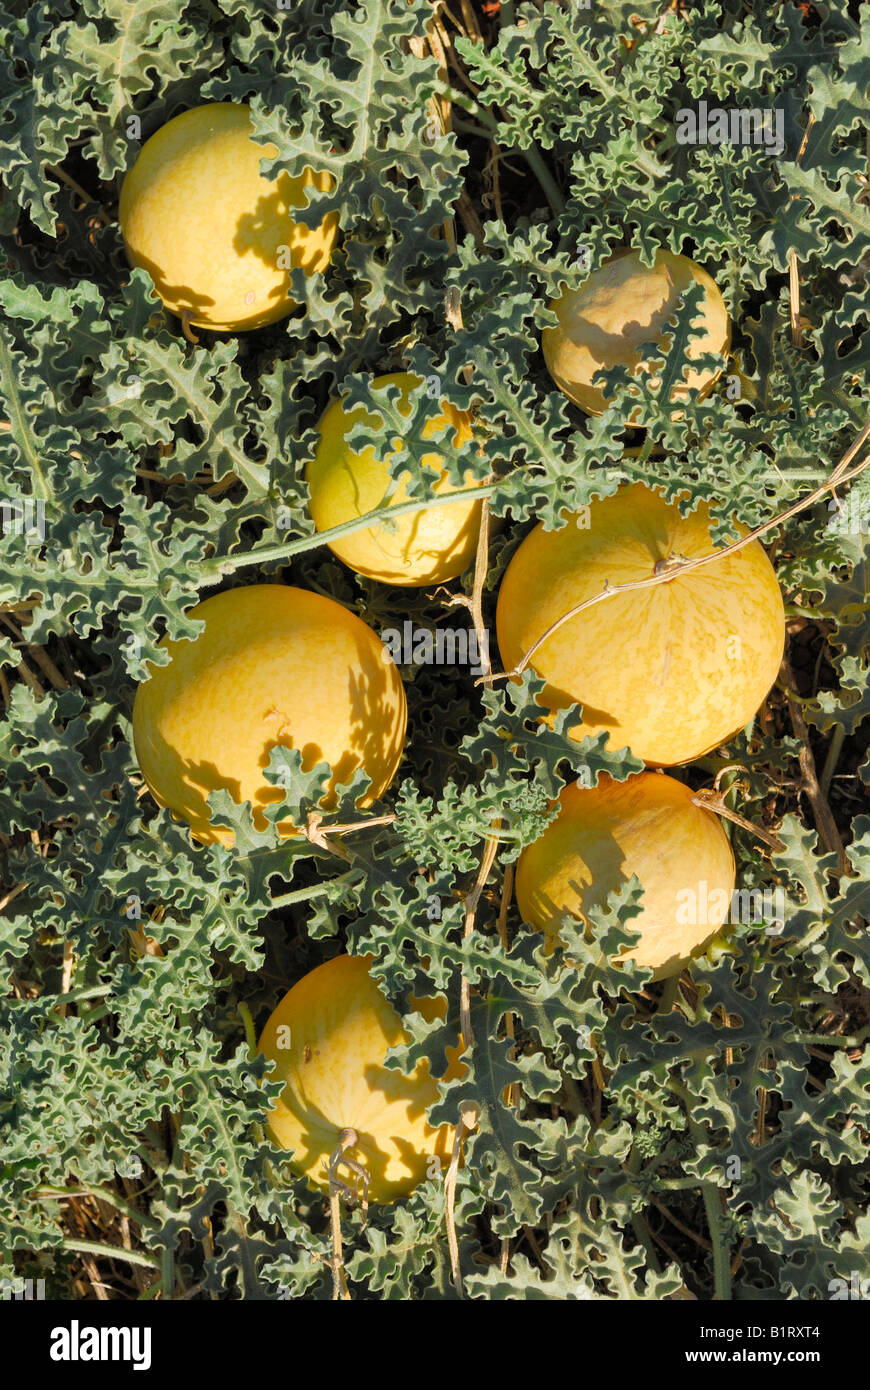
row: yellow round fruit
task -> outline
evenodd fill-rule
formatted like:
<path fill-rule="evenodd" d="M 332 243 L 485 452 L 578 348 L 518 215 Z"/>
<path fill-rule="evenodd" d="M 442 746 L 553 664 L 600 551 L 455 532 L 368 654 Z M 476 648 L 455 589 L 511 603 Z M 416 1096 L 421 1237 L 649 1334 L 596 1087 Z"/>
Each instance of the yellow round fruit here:
<path fill-rule="evenodd" d="M 481 502 L 473 501 L 433 506 L 347 535 L 329 543 L 330 549 L 353 570 L 372 579 L 397 585 L 440 584 L 463 572 L 474 559 L 479 533 Z M 389 459 L 401 443 L 396 439 L 392 450 L 365 448 L 357 453 L 347 442 L 348 433 L 357 422 L 376 430 L 380 419 L 360 405 L 347 413 L 339 400 L 329 405 L 320 422 L 320 442 L 305 472 L 310 492 L 310 510 L 317 530 L 321 532 L 367 514 L 381 506 L 390 484 Z M 424 441 L 452 426 L 452 445 L 459 449 L 473 437 L 469 416 L 448 403 L 434 406 L 422 434 Z M 400 392 L 399 409 L 404 416 L 411 414 L 410 393 L 422 382 L 411 373 L 395 373 L 374 378 L 373 388 L 396 385 Z M 435 452 L 423 456 L 423 465 L 433 473 L 433 490 L 439 494 L 458 490 L 446 475 L 443 459 Z M 407 500 L 407 473 L 403 474 L 396 492 L 387 505 L 395 505 Z M 473 472 L 466 473 L 465 487 L 474 486 Z"/>
<path fill-rule="evenodd" d="M 372 957 L 343 956 L 332 959 L 307 974 L 285 995 L 268 1020 L 259 1041 L 259 1051 L 277 1063 L 277 1076 L 287 1083 L 269 1116 L 269 1134 L 278 1146 L 293 1151 L 292 1166 L 313 1183 L 327 1189 L 329 1160 L 344 1129 L 356 1130 L 358 1144 L 345 1151 L 348 1157 L 364 1165 L 370 1178 L 369 1197 L 376 1202 L 391 1202 L 410 1193 L 433 1169 L 432 1158 L 438 1158 L 438 1170 L 443 1170 L 451 1157 L 451 1127 L 432 1128 L 426 1120 L 426 1109 L 438 1099 L 438 1088 L 424 1059 L 410 1076 L 383 1066 L 387 1050 L 408 1040 L 399 1017 L 369 974 Z M 444 1016 L 446 1003 L 442 996 L 415 1002 L 426 1017 Z M 450 1080 L 466 1071 L 457 1049 L 447 1049 L 449 1067 L 444 1076 Z"/>
<path fill-rule="evenodd" d="M 605 732 L 609 750 L 626 747 L 648 764 L 667 766 L 690 761 L 719 746 L 751 721 L 776 678 L 784 651 L 785 627 L 783 600 L 773 567 L 761 545 L 755 540 L 742 549 L 649 588 L 607 597 L 564 622 L 537 650 L 529 665 L 548 682 L 540 700 L 553 712 L 577 702 L 583 706 L 583 720 L 569 729 L 574 740 Z M 692 558 L 713 553 L 708 506 L 702 504 L 684 519 L 677 508 L 640 483 L 592 503 L 558 531 L 545 531 L 541 523 L 521 543 L 505 572 L 497 603 L 497 635 L 504 670 L 513 670 L 536 641 L 568 611 L 611 587 L 645 579 L 665 570 L 670 556 Z"/>
<path fill-rule="evenodd" d="M 236 801 L 251 801 L 255 829 L 267 827 L 264 808 L 284 795 L 262 775 L 275 745 L 300 750 L 306 771 L 324 759 L 335 773 L 321 805 L 329 810 L 332 788 L 361 767 L 373 783 L 361 807 L 380 795 L 391 782 L 401 758 L 406 726 L 406 703 L 401 678 L 383 644 L 363 621 L 329 598 L 297 588 L 265 584 L 228 590 L 198 604 L 189 615 L 205 622 L 205 628 L 194 641 L 162 641 L 170 655 L 169 665 L 151 667 L 151 677 L 138 687 L 133 714 L 133 737 L 140 768 L 155 799 L 187 821 L 197 839 L 233 844 L 233 832 L 211 822 L 206 798 L 211 791 L 225 787 Z M 292 835 L 296 828 L 287 820 L 278 826 L 281 835 Z"/>
<path fill-rule="evenodd" d="M 118 218 L 131 266 L 147 269 L 166 308 L 179 315 L 187 314 L 191 323 L 217 330 L 251 330 L 285 317 L 296 306 L 290 295 L 291 270 L 299 266 L 307 274 L 327 268 L 337 231 L 337 213 L 328 213 L 318 227 L 309 228 L 292 220 L 292 209 L 307 206 L 306 188 L 329 189 L 332 176 L 307 168 L 299 178 L 282 173 L 274 180 L 260 174 L 260 160 L 278 155 L 275 146 L 254 143 L 249 106 L 235 103 L 210 103 L 182 113 L 160 128 L 144 145 L 123 183 Z"/>
<path fill-rule="evenodd" d="M 538 840 L 524 850 L 517 864 L 516 898 L 524 920 L 545 932 L 550 950 L 556 942 L 563 917 L 570 916 L 584 922 L 590 908 L 605 908 L 608 896 L 622 887 L 622 879 L 636 875 L 645 889 L 641 914 L 626 923 L 631 930 L 641 932 L 640 942 L 618 957 L 654 971 L 656 980 L 677 972 L 714 937 L 730 916 L 736 869 L 729 841 L 716 815 L 692 803 L 692 790 L 665 774 L 646 772 L 619 783 L 603 773 L 594 789 L 572 783 L 561 792 L 559 814 Z"/>
<path fill-rule="evenodd" d="M 658 251 L 653 268 L 643 264 L 637 251 L 623 248 L 592 273 L 579 289 L 566 291 L 548 307 L 557 315 L 559 325 L 543 330 L 542 347 L 546 365 L 556 385 L 588 414 L 600 415 L 610 402 L 602 387 L 591 383 L 596 372 L 624 364 L 635 377 L 650 370 L 636 349 L 645 342 L 656 341 L 666 347 L 668 323 L 677 310 L 680 294 L 695 281 L 706 291 L 695 317 L 703 322 L 703 333 L 690 342 L 687 354 L 690 360 L 710 352 L 725 355 L 730 344 L 730 321 L 722 295 L 708 273 L 686 257 L 662 250 Z M 708 395 L 720 371 L 693 369 L 672 390 L 671 401 L 685 400 L 689 389 Z"/>

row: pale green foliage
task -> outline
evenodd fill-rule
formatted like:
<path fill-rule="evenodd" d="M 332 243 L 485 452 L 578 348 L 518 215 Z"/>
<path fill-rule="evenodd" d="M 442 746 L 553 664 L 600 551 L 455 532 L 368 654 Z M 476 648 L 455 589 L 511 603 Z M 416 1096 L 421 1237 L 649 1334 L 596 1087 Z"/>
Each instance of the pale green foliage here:
<path fill-rule="evenodd" d="M 339 949 L 373 955 L 375 976 L 405 1016 L 409 1040 L 389 1061 L 402 1068 L 424 1056 L 439 1074 L 458 1035 L 460 973 L 470 981 L 473 1037 L 465 1077 L 445 1084 L 430 1118 L 453 1125 L 463 1100 L 481 1107 L 459 1176 L 456 1221 L 466 1297 L 488 1299 L 641 1299 L 729 1297 L 731 1260 L 746 1241 L 732 1284 L 739 1298 L 826 1299 L 832 1278 L 866 1274 L 870 819 L 859 814 L 867 790 L 869 490 L 856 483 L 843 526 L 823 501 L 769 538 L 791 617 L 824 619 L 828 678 L 802 709 L 822 755 L 841 726 L 852 750 L 832 788 L 853 871 L 840 877 L 796 791 L 800 745 L 785 722 L 748 730 L 691 774 L 695 785 L 729 762 L 743 767 L 742 814 L 760 822 L 776 796 L 784 849 L 771 857 L 743 830 L 732 833 L 743 887 L 783 887 L 788 909 L 782 935 L 738 924 L 733 953 L 693 968 L 698 1003 L 656 1014 L 642 972 L 616 968 L 611 957 L 630 943 L 643 890 L 629 881 L 586 936 L 569 922 L 555 954 L 500 901 L 507 868 L 547 824 L 566 779 L 637 773 L 638 759 L 538 723 L 540 679 L 482 687 L 463 669 L 405 669 L 411 734 L 397 784 L 374 810 L 396 820 L 341 837 L 345 858 L 306 840 L 257 835 L 226 792 L 212 798 L 217 819 L 236 828 L 236 848 L 200 847 L 140 789 L 130 742 L 131 700 L 162 635 L 196 637 L 188 609 L 214 586 L 276 579 L 318 589 L 350 607 L 375 628 L 467 622 L 442 596 L 359 581 L 313 541 L 303 471 L 330 395 L 373 408 L 380 424 L 354 427 L 355 446 L 401 438 L 392 476 L 408 470 L 412 497 L 428 496 L 419 431 L 432 402 L 424 384 L 404 418 L 390 389 L 371 395 L 370 376 L 403 369 L 437 381 L 437 395 L 476 415 L 473 448 L 437 441 L 454 481 L 491 479 L 496 518 L 484 610 L 492 633 L 497 580 L 528 522 L 562 525 L 565 513 L 642 479 L 687 509 L 710 498 L 719 542 L 783 509 L 842 454 L 866 418 L 868 222 L 864 131 L 870 118 L 870 45 L 837 0 L 817 28 L 792 4 L 701 4 L 655 33 L 661 4 L 516 5 L 516 20 L 483 44 L 456 39 L 477 99 L 456 83 L 456 132 L 430 138 L 427 99 L 441 87 L 436 60 L 410 51 L 432 13 L 425 0 L 307 0 L 284 9 L 234 0 L 88 0 L 38 5 L 8 0 L 0 13 L 0 396 L 3 496 L 43 503 L 46 534 L 2 536 L 0 603 L 22 605 L 23 641 L 60 663 L 59 682 L 33 664 L 42 694 L 13 675 L 23 651 L 15 627 L 4 626 L 0 806 L 8 900 L 0 916 L 0 1273 L 47 1271 L 57 1297 L 72 1297 L 67 1188 L 131 1203 L 133 1240 L 164 1296 L 330 1298 L 324 1206 L 261 1136 L 274 1083 L 245 1045 L 244 1008 L 258 1029 L 291 983 Z M 342 232 L 327 274 L 293 279 L 299 312 L 260 334 L 185 339 L 126 261 L 114 218 L 121 178 L 140 148 L 127 123 L 138 115 L 144 140 L 179 110 L 214 100 L 250 101 L 257 140 L 278 149 L 263 171 L 327 168 L 335 179 L 299 216 L 313 224 L 337 208 Z M 699 292 L 690 289 L 674 319 L 657 390 L 608 372 L 614 405 L 587 419 L 554 388 L 537 354 L 551 299 L 624 244 L 693 254 L 721 284 L 736 329 L 726 373 L 743 372 L 740 402 L 725 387 L 672 418 L 668 392 L 687 367 Z M 441 1183 L 433 1176 L 403 1203 L 345 1217 L 346 1268 L 354 1298 L 453 1299 Z M 786 152 L 674 143 L 674 113 L 700 99 L 784 109 Z M 502 165 L 504 217 L 478 199 L 482 238 L 457 223 L 457 250 L 438 232 L 494 148 Z M 270 818 L 314 812 L 328 772 L 280 749 L 267 774 L 286 794 Z M 678 1267 L 649 1236 L 654 1196 L 700 1234 Z M 792 343 L 785 274 L 792 248 L 800 258 L 807 346 Z M 500 849 L 468 937 L 463 908 L 491 833 Z M 526 1229 L 538 1231 L 541 1263 L 515 1248 L 503 1274 L 499 1248 Z M 107 224 L 50 170 L 58 164 L 106 203 Z M 409 997 L 445 990 L 447 1018 L 426 1024 Z M 358 779 L 324 826 L 357 821 Z M 631 455 L 624 422 L 638 408 L 647 449 Z M 163 954 L 139 954 L 136 916 Z M 446 294 L 462 306 L 463 332 L 449 326 Z"/>

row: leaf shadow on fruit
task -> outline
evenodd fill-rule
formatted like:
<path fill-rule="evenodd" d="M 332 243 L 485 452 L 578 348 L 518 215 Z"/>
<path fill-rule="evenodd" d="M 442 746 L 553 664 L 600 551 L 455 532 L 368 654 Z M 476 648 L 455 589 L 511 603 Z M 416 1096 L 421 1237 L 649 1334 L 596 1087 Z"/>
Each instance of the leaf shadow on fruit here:
<path fill-rule="evenodd" d="M 616 402 L 618 397 L 602 375 L 619 367 L 624 367 L 630 376 L 625 388 L 625 400 L 638 396 L 637 388 L 632 389 L 631 379 L 648 378 L 647 387 L 655 392 L 660 388 L 662 371 L 673 341 L 675 309 L 667 303 L 649 314 L 644 323 L 638 317 L 627 321 L 620 333 L 614 333 L 581 315 L 571 316 L 564 330 L 571 347 L 564 352 L 568 362 L 557 359 L 548 364 L 555 381 L 574 400 L 576 390 L 584 389 L 596 395 L 594 410 L 590 403 L 577 402 L 588 413 L 598 414 Z M 687 344 L 682 378 L 672 384 L 670 396 L 671 401 L 681 401 L 693 393 L 701 400 L 712 392 L 716 377 L 690 385 L 690 376 L 700 370 L 693 363 L 705 353 L 697 338 Z M 571 381 L 570 360 L 573 354 L 584 352 L 589 356 L 581 369 L 592 374 L 578 386 Z M 635 407 L 625 420 L 628 426 L 639 425 L 640 407 Z M 654 345 L 652 354 L 640 352 L 646 346 Z"/>
<path fill-rule="evenodd" d="M 327 214 L 322 228 L 312 228 L 294 220 L 292 215 L 295 204 L 290 195 L 292 186 L 288 175 L 280 175 L 272 192 L 259 197 L 253 212 L 241 215 L 236 224 L 233 247 L 239 256 L 251 254 L 272 271 L 284 270 L 282 285 L 270 291 L 270 298 L 276 302 L 289 297 L 291 269 L 300 268 L 307 273 L 325 269 L 329 259 L 330 230 L 336 219 L 336 214 Z M 285 247 L 289 253 L 287 266 L 279 266 L 279 257 Z"/>
<path fill-rule="evenodd" d="M 540 694 L 539 701 L 544 710 L 543 718 L 551 717 L 564 710 L 579 710 L 582 718 L 575 724 L 567 724 L 566 729 L 575 740 L 580 741 L 590 733 L 601 729 L 616 730 L 621 726 L 617 715 L 591 705 L 578 694 L 572 694 L 560 688 L 547 684 Z M 574 730 L 583 730 L 575 734 Z"/>
<path fill-rule="evenodd" d="M 594 918 L 607 914 L 610 908 L 609 899 L 623 889 L 633 876 L 627 873 L 623 850 L 610 833 L 604 832 L 596 838 L 594 856 L 598 871 L 585 883 L 573 878 L 567 881 L 559 903 L 546 893 L 533 889 L 530 896 L 529 913 L 535 920 L 530 924 L 544 933 L 545 951 L 548 956 L 561 944 L 560 932 L 565 918 L 570 918 L 582 929 L 586 942 L 591 944 L 597 935 L 588 915 Z M 643 959 L 656 951 L 658 933 L 672 931 L 672 924 L 657 918 L 640 902 L 640 912 L 626 923 L 629 932 L 641 934 L 640 939 L 613 952 L 609 963 L 620 969 L 640 954 L 642 967 L 649 963 Z M 653 966 L 653 980 L 663 979 L 685 965 L 685 954 L 676 952 Z M 566 958 L 564 963 L 586 969 L 588 964 Z M 719 928 L 713 927 L 711 935 Z"/>
<path fill-rule="evenodd" d="M 356 803 L 363 808 L 379 797 L 391 781 L 404 746 L 406 714 L 400 680 L 394 670 L 394 681 L 388 681 L 388 664 L 373 660 L 371 647 L 359 637 L 355 638 L 356 659 L 347 673 L 344 694 L 350 713 L 350 745 L 336 760 L 329 759 L 320 744 L 295 732 L 292 716 L 276 708 L 263 718 L 263 737 L 256 764 L 265 772 L 275 746 L 300 751 L 303 770 L 309 773 L 318 763 L 327 762 L 334 772 L 320 806 L 328 812 L 338 803 L 338 787 L 350 781 L 359 768 L 370 778 L 370 788 Z M 161 769 L 161 784 L 169 790 L 166 800 L 153 793 L 156 800 L 187 822 L 196 838 L 207 843 L 219 839 L 227 844 L 228 828 L 211 822 L 207 798 L 212 791 L 225 790 L 238 803 L 250 799 L 254 827 L 259 833 L 271 828 L 264 809 L 284 798 L 285 790 L 262 779 L 253 791 L 212 761 L 183 759 L 168 741 L 153 735 L 147 747 L 140 748 L 140 757 L 147 755 L 148 763 Z M 300 833 L 290 817 L 277 821 L 277 831 L 283 838 Z M 309 699 L 316 704 L 320 692 L 312 688 Z"/>
<path fill-rule="evenodd" d="M 644 323 L 638 318 L 625 323 L 622 333 L 614 333 L 606 330 L 596 323 L 580 315 L 571 321 L 577 325 L 582 325 L 583 337 L 579 341 L 568 331 L 572 346 L 585 348 L 591 357 L 598 359 L 601 368 L 609 368 L 616 365 L 626 365 L 635 372 L 640 366 L 640 359 L 634 345 L 658 336 L 667 320 L 665 315 L 659 311 L 654 313 Z"/>
<path fill-rule="evenodd" d="M 231 835 L 230 828 L 211 821 L 207 797 L 213 791 L 226 790 L 235 802 L 241 803 L 241 787 L 238 779 L 224 777 L 215 765 L 209 762 L 194 763 L 181 757 L 165 743 L 160 747 L 160 764 L 167 774 L 164 781 L 172 787 L 171 801 L 159 795 L 154 788 L 150 788 L 152 796 L 159 805 L 168 808 L 174 816 L 186 822 L 197 841 L 211 843 Z"/>
<path fill-rule="evenodd" d="M 622 849 L 611 834 L 603 833 L 596 842 L 596 862 L 603 866 L 595 877 L 589 871 L 589 879 L 583 883 L 573 878 L 566 883 L 562 901 L 558 902 L 546 892 L 533 887 L 529 900 L 529 914 L 532 919 L 531 925 L 544 932 L 548 955 L 559 943 L 559 934 L 564 916 L 569 916 L 586 928 L 587 937 L 590 930 L 586 915 L 590 908 L 606 909 L 607 895 L 624 881 L 622 867 L 625 861 Z M 573 902 L 564 901 L 570 895 L 574 898 Z"/>
<path fill-rule="evenodd" d="M 396 700 L 390 700 L 386 664 L 372 676 L 371 650 L 361 641 L 357 640 L 357 670 L 368 674 L 357 675 L 348 671 L 346 693 L 350 715 L 350 747 L 336 760 L 329 759 L 320 744 L 309 739 L 300 744 L 294 736 L 292 719 L 285 714 L 276 737 L 265 739 L 258 763 L 263 770 L 267 769 L 274 747 L 296 749 L 301 755 L 303 772 L 311 772 L 319 763 L 326 762 L 332 769 L 332 775 L 320 805 L 322 810 L 331 811 L 338 803 L 340 788 L 351 781 L 360 769 L 369 777 L 369 790 L 356 801 L 359 807 L 366 807 L 384 791 L 390 782 L 404 745 L 405 720 L 396 718 Z M 265 793 L 266 779 L 255 803 L 255 819 L 263 819 L 260 807 L 281 799 L 281 789 L 270 788 L 270 794 Z M 312 699 L 317 699 L 317 691 L 312 691 Z M 287 822 L 278 822 L 279 832 L 282 826 Z"/>
<path fill-rule="evenodd" d="M 412 585 L 418 586 L 430 583 L 443 583 L 468 566 L 469 560 L 462 561 L 469 549 L 472 553 L 479 534 L 480 515 L 477 509 L 467 519 L 460 530 L 450 537 L 450 551 L 446 553 L 436 540 L 427 549 L 420 535 L 431 521 L 431 513 L 428 509 L 411 515 L 408 526 L 394 529 L 381 525 L 373 526 L 369 533 L 357 533 L 370 536 L 372 545 L 378 547 L 383 557 L 383 564 L 376 569 L 370 564 L 356 563 L 351 567 L 376 579 L 401 585 L 406 584 L 409 570 L 413 565 Z M 427 560 L 428 568 L 422 568 Z"/>
<path fill-rule="evenodd" d="M 134 249 L 128 249 L 128 255 L 131 265 L 146 270 L 153 281 L 155 292 L 170 312 L 178 314 L 189 312 L 192 323 L 203 319 L 205 326 L 209 326 L 208 310 L 216 303 L 211 297 L 199 294 L 188 285 L 170 284 L 164 271 L 159 264 Z"/>
<path fill-rule="evenodd" d="M 352 752 L 358 756 L 357 766 L 362 766 L 371 779 L 372 788 L 364 803 L 379 797 L 392 780 L 401 757 L 405 742 L 406 710 L 401 680 L 385 648 L 382 661 L 375 678 L 371 674 L 371 652 L 358 637 L 355 644 L 359 655 L 357 666 L 362 676 L 349 675 L 348 681 L 351 715 Z M 339 763 L 336 780 L 347 780 L 350 770 L 342 775 Z M 392 667 L 394 679 L 389 681 L 388 673 Z"/>
<path fill-rule="evenodd" d="M 361 1113 L 326 1115 L 320 1107 L 308 1099 L 298 1068 L 282 1094 L 281 1103 L 292 1115 L 299 1132 L 293 1147 L 292 1165 L 300 1171 L 308 1173 L 325 1186 L 328 1163 L 343 1128 L 356 1128 L 360 1143 L 348 1151 L 348 1156 L 364 1164 L 369 1174 L 374 1200 L 392 1200 L 406 1193 L 425 1177 L 430 1157 L 437 1156 L 441 1167 L 449 1156 L 449 1128 L 444 1126 L 424 1134 L 425 1148 L 421 1151 L 403 1134 L 389 1133 L 391 1114 L 397 1129 L 418 1123 L 425 1117 L 425 1108 L 437 1100 L 437 1083 L 432 1079 L 421 1088 L 420 1076 L 411 1076 L 377 1065 L 368 1065 L 362 1075 L 369 1093 Z M 368 1125 L 387 1135 L 394 1152 L 388 1153 L 378 1144 Z M 401 1162 L 407 1170 L 405 1175 L 387 1178 L 388 1165 Z"/>

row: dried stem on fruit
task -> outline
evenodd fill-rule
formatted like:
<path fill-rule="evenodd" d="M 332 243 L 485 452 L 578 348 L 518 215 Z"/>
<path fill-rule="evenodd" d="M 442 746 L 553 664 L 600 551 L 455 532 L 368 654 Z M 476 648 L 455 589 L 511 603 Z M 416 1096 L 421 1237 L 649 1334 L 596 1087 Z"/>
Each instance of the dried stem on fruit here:
<path fill-rule="evenodd" d="M 347 1151 L 358 1144 L 359 1137 L 355 1129 L 345 1128 L 340 1132 L 338 1145 L 330 1156 L 328 1172 L 329 1182 L 329 1199 L 332 1249 L 333 1301 L 351 1300 L 343 1265 L 340 1204 L 342 1196 L 360 1201 L 365 1222 L 367 1212 L 370 1175 L 363 1164 L 349 1157 Z M 338 1170 L 341 1165 L 350 1170 L 361 1179 L 361 1193 L 338 1177 Z"/>
<path fill-rule="evenodd" d="M 782 852 L 786 847 L 775 834 L 762 829 L 727 806 L 724 799 L 726 793 L 702 789 L 695 792 L 691 799 L 694 805 L 714 813 L 734 823 L 764 842 L 775 852 Z"/>
<path fill-rule="evenodd" d="M 828 492 L 855 478 L 870 465 L 870 454 L 852 469 L 848 466 L 870 436 L 870 421 L 867 422 L 827 480 L 779 514 L 749 532 L 737 541 L 706 555 L 687 560 L 673 562 L 648 578 L 617 585 L 606 584 L 600 592 L 572 607 L 557 619 L 525 653 L 519 662 L 511 671 L 499 673 L 487 673 L 477 677 L 476 685 L 519 677 L 529 664 L 533 656 L 552 634 L 578 614 L 613 595 L 644 589 L 671 582 L 681 574 L 697 569 L 743 548 L 812 505 Z"/>

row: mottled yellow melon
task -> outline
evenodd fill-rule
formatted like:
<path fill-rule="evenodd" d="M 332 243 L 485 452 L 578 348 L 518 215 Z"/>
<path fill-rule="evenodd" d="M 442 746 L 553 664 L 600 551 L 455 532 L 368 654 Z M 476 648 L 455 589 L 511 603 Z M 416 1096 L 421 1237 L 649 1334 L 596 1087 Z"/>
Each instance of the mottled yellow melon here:
<path fill-rule="evenodd" d="M 167 309 L 177 314 L 187 313 L 191 323 L 218 330 L 252 330 L 288 315 L 295 306 L 290 294 L 291 269 L 301 267 L 307 274 L 327 268 L 337 232 L 337 214 L 329 213 L 317 227 L 309 228 L 293 220 L 293 210 L 307 205 L 306 188 L 329 189 L 330 175 L 308 169 L 295 179 L 283 172 L 273 180 L 260 175 L 260 160 L 277 155 L 275 146 L 254 143 L 249 106 L 235 103 L 213 103 L 194 108 L 172 119 L 147 140 L 124 181 L 119 205 L 119 221 L 130 264 L 148 270 Z"/>
<path fill-rule="evenodd" d="M 665 766 L 687 762 L 719 746 L 753 718 L 777 676 L 784 648 L 785 628 L 783 600 L 774 570 L 762 546 L 755 540 L 741 550 L 650 588 L 608 597 L 570 618 L 542 644 L 529 663 L 548 683 L 543 698 L 550 711 L 582 703 L 584 720 L 570 728 L 573 739 L 605 731 L 608 749 L 628 747 L 646 763 Z M 640 483 L 597 501 L 558 531 L 545 531 L 541 523 L 521 543 L 505 572 L 497 603 L 497 635 L 504 670 L 512 670 L 537 639 L 571 608 L 614 586 L 651 577 L 673 555 L 690 559 L 713 552 L 708 509 L 703 503 L 688 517 Z"/>
<path fill-rule="evenodd" d="M 365 1166 L 370 1178 L 369 1197 L 376 1202 L 391 1202 L 410 1193 L 427 1175 L 436 1176 L 449 1161 L 452 1139 L 451 1127 L 432 1128 L 426 1120 L 426 1108 L 438 1100 L 437 1084 L 424 1060 L 409 1077 L 383 1066 L 388 1049 L 408 1040 L 399 1017 L 370 976 L 371 957 L 344 956 L 335 958 L 307 974 L 285 995 L 267 1022 L 259 1041 L 259 1052 L 275 1061 L 286 1086 L 269 1116 L 269 1134 L 278 1146 L 293 1151 L 292 1166 L 313 1183 L 328 1190 L 328 1164 L 343 1129 L 355 1129 L 359 1141 L 346 1155 Z M 446 1001 L 443 996 L 412 1002 L 429 1019 L 446 1014 Z M 448 1050 L 447 1080 L 466 1071 L 458 1048 Z"/>
<path fill-rule="evenodd" d="M 356 532 L 328 543 L 333 552 L 353 570 L 381 582 L 407 586 L 442 583 L 463 572 L 475 559 L 480 521 L 481 502 L 473 501 L 432 506 Z M 400 441 L 379 451 L 368 447 L 356 452 L 346 440 L 353 426 L 359 422 L 375 430 L 380 419 L 360 405 L 346 412 L 341 401 L 333 401 L 320 420 L 320 443 L 305 472 L 310 492 L 310 511 L 318 531 L 327 530 L 373 511 L 382 504 L 390 483 L 389 461 Z M 434 402 L 422 436 L 426 441 L 451 426 L 453 447 L 460 448 L 473 437 L 469 415 L 448 404 Z M 373 389 L 395 384 L 400 392 L 399 409 L 404 416 L 411 413 L 410 394 L 422 382 L 418 376 L 402 372 L 373 378 Z M 432 474 L 433 491 L 440 494 L 458 490 L 446 475 L 443 458 L 435 451 L 423 456 L 423 464 Z M 388 505 L 395 505 L 408 499 L 405 473 Z M 464 486 L 474 486 L 474 475 L 469 469 Z"/>
<path fill-rule="evenodd" d="M 592 384 L 595 372 L 624 364 L 636 376 L 651 370 L 636 351 L 643 342 L 655 341 L 664 345 L 668 332 L 668 322 L 677 310 L 680 294 L 695 281 L 703 284 L 705 295 L 695 317 L 703 322 L 703 333 L 689 344 L 688 356 L 690 360 L 709 352 L 725 354 L 730 344 L 730 321 L 722 295 L 709 273 L 686 257 L 662 250 L 657 253 L 653 268 L 643 264 L 637 251 L 624 248 L 595 270 L 577 290 L 567 290 L 549 305 L 559 322 L 543 331 L 542 347 L 546 365 L 558 388 L 589 414 L 600 415 L 610 402 L 601 386 Z M 706 396 L 720 372 L 694 369 L 671 392 L 672 401 L 684 400 L 690 388 Z"/>
<path fill-rule="evenodd" d="M 169 665 L 151 667 L 152 676 L 138 687 L 133 714 L 134 745 L 141 770 L 154 798 L 188 823 L 199 841 L 234 842 L 230 828 L 211 823 L 206 797 L 212 791 L 225 787 L 236 801 L 251 801 L 255 829 L 265 829 L 264 807 L 282 798 L 281 790 L 265 781 L 263 771 L 276 744 L 301 751 L 305 770 L 325 759 L 335 773 L 322 806 L 328 810 L 330 788 L 362 767 L 374 784 L 361 806 L 380 795 L 392 781 L 402 754 L 406 723 L 406 704 L 401 678 L 382 642 L 362 620 L 329 598 L 287 585 L 256 585 L 225 591 L 198 604 L 189 615 L 206 623 L 196 640 L 162 642 L 171 655 Z M 278 832 L 292 836 L 296 827 L 282 820 Z"/>
<path fill-rule="evenodd" d="M 560 813 L 537 841 L 524 850 L 517 864 L 516 898 L 524 920 L 545 932 L 551 949 L 558 937 L 562 918 L 569 915 L 583 922 L 590 908 L 605 908 L 608 896 L 623 886 L 622 879 L 636 875 L 644 889 L 642 913 L 627 924 L 641 935 L 639 943 L 619 957 L 654 971 L 654 979 L 676 973 L 711 940 L 729 918 L 735 882 L 735 866 L 729 840 L 716 815 L 693 804 L 691 789 L 662 773 L 645 772 L 620 783 L 603 774 L 594 788 L 571 784 L 560 795 Z"/>

